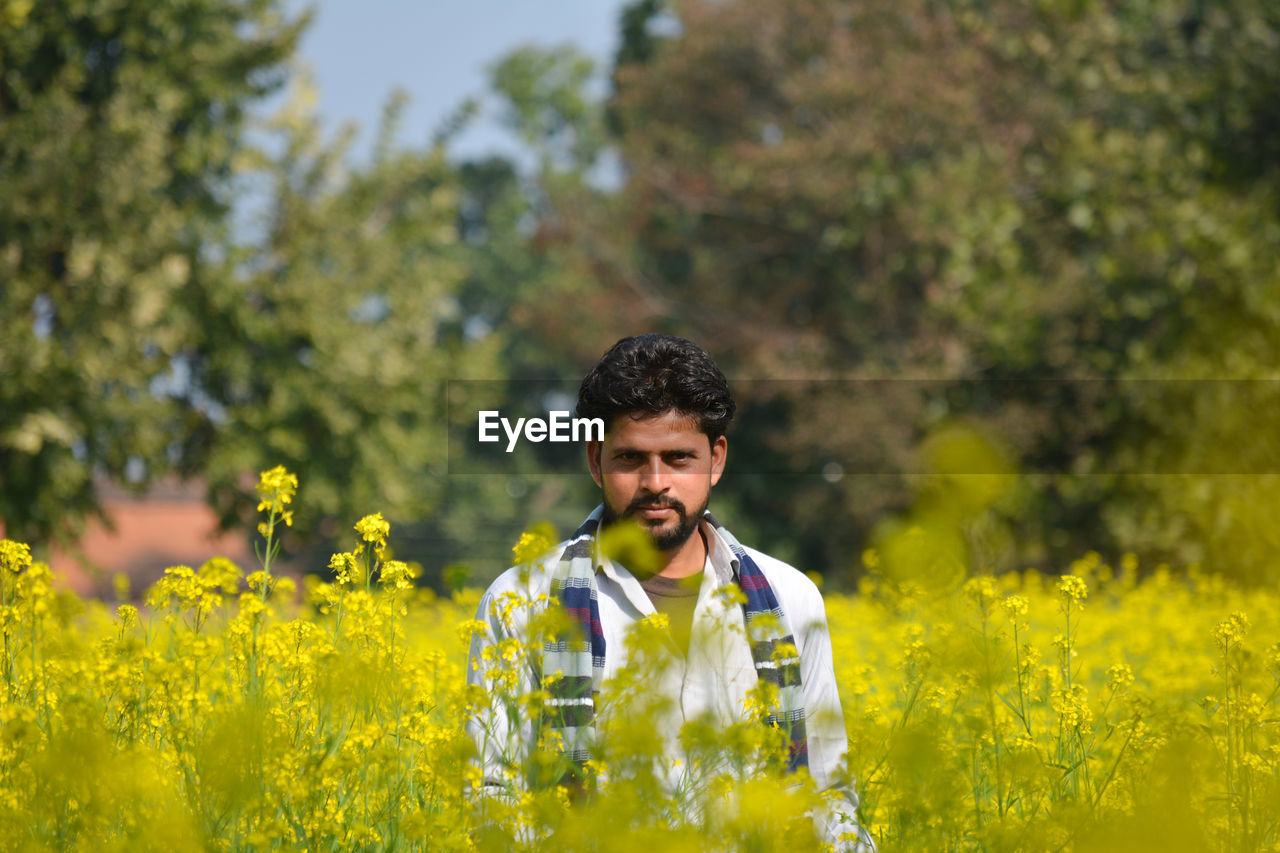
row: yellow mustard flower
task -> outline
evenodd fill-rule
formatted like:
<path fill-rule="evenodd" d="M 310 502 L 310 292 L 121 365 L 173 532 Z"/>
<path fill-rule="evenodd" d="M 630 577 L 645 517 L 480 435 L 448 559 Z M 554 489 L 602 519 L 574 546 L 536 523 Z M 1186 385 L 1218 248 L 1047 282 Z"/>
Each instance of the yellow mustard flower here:
<path fill-rule="evenodd" d="M 283 465 L 278 465 L 261 473 L 256 489 L 261 499 L 256 510 L 261 511 L 266 510 L 273 516 L 278 515 L 288 527 L 292 524 L 292 511 L 285 509 L 291 502 L 296 493 L 298 483 L 297 476 L 287 471 Z"/>
<path fill-rule="evenodd" d="M 1059 580 L 1057 588 L 1064 602 L 1069 604 L 1073 603 L 1083 607 L 1083 603 L 1088 596 L 1088 588 L 1084 579 L 1076 575 L 1063 575 Z"/>
<path fill-rule="evenodd" d="M 366 543 L 371 545 L 379 559 L 385 559 L 388 555 L 387 544 L 390 528 L 389 522 L 379 512 L 374 514 L 365 516 L 357 522 L 354 528 L 363 541 L 354 549 L 354 553 L 358 554 L 362 553 Z"/>

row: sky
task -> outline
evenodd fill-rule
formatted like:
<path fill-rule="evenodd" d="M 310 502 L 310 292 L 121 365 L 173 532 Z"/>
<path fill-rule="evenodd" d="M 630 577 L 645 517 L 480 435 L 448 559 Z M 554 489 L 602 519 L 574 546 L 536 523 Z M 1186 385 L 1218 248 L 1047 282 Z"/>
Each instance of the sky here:
<path fill-rule="evenodd" d="M 351 119 L 361 127 L 353 154 L 358 159 L 367 154 L 386 98 L 397 85 L 409 95 L 399 141 L 411 145 L 425 144 L 465 98 L 485 93 L 486 68 L 512 49 L 530 43 L 548 47 L 571 43 L 597 60 L 602 69 L 609 63 L 617 44 L 618 16 L 628 0 L 315 0 L 313 22 L 300 43 L 300 59 L 312 69 L 319 92 L 318 108 L 329 132 Z M 496 111 L 490 101 L 476 122 L 449 147 L 454 156 L 514 151 L 515 145 L 498 124 Z"/>

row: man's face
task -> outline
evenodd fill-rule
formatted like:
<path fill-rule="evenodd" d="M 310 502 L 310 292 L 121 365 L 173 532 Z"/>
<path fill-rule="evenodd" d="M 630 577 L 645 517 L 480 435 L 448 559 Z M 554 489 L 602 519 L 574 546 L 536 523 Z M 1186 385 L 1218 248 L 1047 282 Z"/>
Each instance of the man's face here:
<path fill-rule="evenodd" d="M 713 444 L 694 421 L 677 412 L 670 411 L 660 415 L 647 415 L 638 419 L 628 416 L 615 418 L 603 442 L 588 442 L 588 462 L 593 478 L 603 491 L 605 525 L 624 518 L 632 518 L 651 533 L 659 550 L 669 551 L 677 548 L 690 538 L 707 506 L 711 489 L 721 477 L 727 453 L 727 441 L 722 435 Z"/>

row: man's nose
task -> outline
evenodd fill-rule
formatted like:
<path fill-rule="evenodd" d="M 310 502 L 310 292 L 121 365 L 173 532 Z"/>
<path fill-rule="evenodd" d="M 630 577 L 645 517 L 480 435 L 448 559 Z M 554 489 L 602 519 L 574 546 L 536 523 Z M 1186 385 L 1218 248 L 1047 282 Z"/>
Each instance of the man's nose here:
<path fill-rule="evenodd" d="M 670 487 L 669 474 L 663 462 L 659 457 L 648 460 L 641 472 L 641 486 L 650 492 L 657 494 L 667 491 Z"/>

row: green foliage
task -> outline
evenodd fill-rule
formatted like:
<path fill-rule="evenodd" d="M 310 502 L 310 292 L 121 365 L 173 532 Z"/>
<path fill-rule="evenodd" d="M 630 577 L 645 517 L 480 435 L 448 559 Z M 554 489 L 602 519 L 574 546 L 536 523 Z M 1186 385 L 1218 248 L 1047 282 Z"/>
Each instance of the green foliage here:
<path fill-rule="evenodd" d="M 690 1 L 632 6 L 606 112 L 625 180 L 619 191 L 590 194 L 544 180 L 553 222 L 590 276 L 565 276 L 548 296 L 578 339 L 545 338 L 553 351 L 596 354 L 620 335 L 653 329 L 689 335 L 709 348 L 731 377 L 786 379 L 766 389 L 748 388 L 724 496 L 741 503 L 769 541 L 789 540 L 802 564 L 844 573 L 877 518 L 905 508 L 919 487 L 915 447 L 939 422 L 966 415 L 1008 443 L 1016 466 L 1036 478 L 996 508 L 1020 531 L 995 568 L 1031 561 L 1059 564 L 1086 542 L 1116 549 L 1122 536 L 1140 536 L 1144 553 L 1190 559 L 1198 547 L 1222 566 L 1259 575 L 1261 554 L 1242 559 L 1227 543 L 1245 520 L 1215 518 L 1205 511 L 1237 486 L 1199 478 L 1188 489 L 1161 478 L 1183 459 L 1191 472 L 1221 472 L 1205 435 L 1223 436 L 1226 454 L 1245 436 L 1252 407 L 1201 387 L 1134 380 L 1271 376 L 1276 359 L 1280 244 L 1275 157 L 1280 80 L 1274 60 L 1280 12 L 1262 0 L 1203 5 L 1167 0 L 1132 9 L 1092 3 Z M 1274 470 L 1277 458 L 1264 444 L 1232 469 Z"/>
<path fill-rule="evenodd" d="M 349 134 L 323 139 L 305 76 L 253 146 L 246 140 L 246 108 L 279 85 L 306 17 L 287 19 L 279 3 L 192 2 L 43 5 L 0 33 L 0 193 L 0 324 L 0 516 L 10 532 L 40 540 L 72 534 L 97 505 L 97 483 L 105 476 L 141 487 L 170 472 L 203 478 L 225 526 L 243 524 L 255 502 L 247 472 L 284 462 L 301 473 L 310 493 L 284 546 L 294 551 L 324 516 L 360 516 L 377 504 L 399 519 L 434 515 L 446 498 L 445 380 L 497 376 L 494 342 L 466 336 L 460 299 L 465 267 L 457 241 L 458 183 L 440 148 L 406 152 L 394 140 L 403 98 L 390 98 L 372 162 L 354 169 L 345 163 Z M 473 523 L 454 524 L 454 542 L 474 535 Z"/>
<path fill-rule="evenodd" d="M 569 46 L 555 52 L 530 47 L 511 52 L 491 69 L 491 82 L 495 90 L 503 96 L 507 112 L 506 122 L 542 160 L 545 167 L 559 160 L 561 165 L 580 166 L 589 165 L 603 143 L 599 112 L 595 104 L 585 91 L 594 69 L 592 60 Z"/>
<path fill-rule="evenodd" d="M 144 481 L 172 467 L 175 437 L 209 426 L 208 416 L 178 386 L 173 373 L 202 318 L 194 295 L 221 292 L 227 280 L 225 225 L 235 161 L 242 149 L 246 107 L 276 87 L 305 18 L 290 19 L 277 2 L 214 0 L 6 3 L 0 18 L 0 282 L 0 515 L 10 533 L 38 538 L 68 533 L 96 506 L 95 475 Z"/>
<path fill-rule="evenodd" d="M 438 509 L 447 465 L 444 420 L 446 380 L 493 376 L 493 345 L 461 336 L 457 296 L 462 270 L 455 259 L 457 202 L 453 175 L 439 150 L 402 151 L 393 144 L 398 105 L 390 102 L 371 163 L 358 169 L 345 166 L 346 140 L 324 141 L 304 86 L 270 126 L 280 139 L 281 156 L 262 164 L 255 177 L 268 184 L 270 201 L 259 242 L 241 250 L 242 273 L 223 299 L 206 302 L 199 344 L 193 354 L 201 389 L 225 415 L 211 437 L 205 474 L 228 523 L 243 515 L 251 499 L 238 484 L 243 472 L 279 459 L 307 483 L 310 511 L 299 514 L 298 524 L 307 530 L 320 516 L 360 516 L 372 506 L 386 506 L 395 519 L 423 517 Z"/>
<path fill-rule="evenodd" d="M 296 531 L 309 536 L 322 516 L 358 516 L 377 504 L 398 520 L 423 519 L 415 534 L 445 561 L 469 558 L 467 543 L 510 538 L 531 517 L 576 524 L 591 484 L 538 476 L 538 459 L 520 461 L 511 477 L 445 478 L 445 380 L 578 376 L 618 336 L 652 329 L 689 335 L 711 349 L 736 384 L 743 412 L 718 502 L 757 526 L 745 532 L 802 566 L 846 577 L 879 520 L 958 492 L 934 480 L 924 441 L 960 418 L 1007 448 L 1009 467 L 1027 475 L 999 497 L 944 521 L 983 566 L 1058 565 L 1086 544 L 1270 576 L 1275 534 L 1267 518 L 1279 456 L 1258 425 L 1272 407 L 1268 394 L 1204 379 L 1272 380 L 1280 348 L 1279 72 L 1280 10 L 1264 0 L 1153 0 L 1136 8 L 1097 3 L 640 0 L 626 10 L 608 98 L 593 95 L 593 64 L 574 49 L 520 49 L 491 69 L 508 125 L 537 158 L 532 175 L 498 159 L 450 164 L 441 152 L 467 110 L 430 150 L 404 150 L 394 142 L 399 100 L 391 98 L 372 163 L 349 166 L 345 138 L 323 139 L 303 88 L 270 128 L 277 144 L 253 151 L 244 139 L 246 109 L 280 84 L 305 19 L 268 0 L 115 1 L 0 5 L 0 513 L 10 533 L 41 541 L 71 533 L 97 505 L 96 477 L 145 484 L 169 471 L 206 477 L 225 524 L 242 521 L 252 500 L 243 472 L 286 462 L 309 484 Z M 238 192 L 262 199 L 263 220 L 231 230 L 228 207 Z"/>

